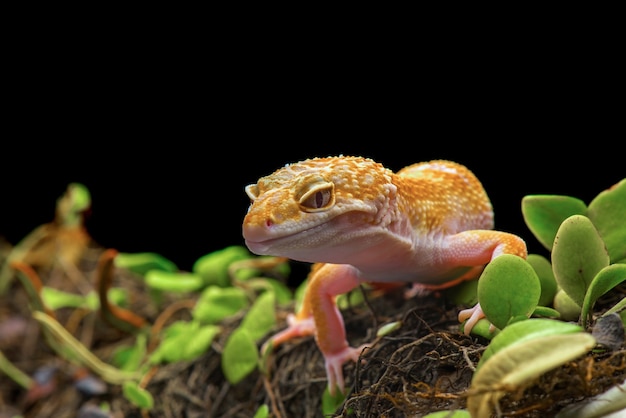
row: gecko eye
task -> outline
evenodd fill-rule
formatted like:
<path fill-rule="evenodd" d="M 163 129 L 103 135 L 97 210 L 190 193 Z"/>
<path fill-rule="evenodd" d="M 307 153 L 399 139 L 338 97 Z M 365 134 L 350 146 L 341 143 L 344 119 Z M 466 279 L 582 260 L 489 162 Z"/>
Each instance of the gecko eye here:
<path fill-rule="evenodd" d="M 313 212 L 322 211 L 327 209 L 334 204 L 334 184 L 327 182 L 313 184 L 305 193 L 303 193 L 299 200 L 299 204 L 302 209 L 307 212 Z"/>
<path fill-rule="evenodd" d="M 251 184 L 245 187 L 245 189 L 246 194 L 247 194 L 251 201 L 254 201 L 258 196 L 258 188 L 257 184 Z"/>

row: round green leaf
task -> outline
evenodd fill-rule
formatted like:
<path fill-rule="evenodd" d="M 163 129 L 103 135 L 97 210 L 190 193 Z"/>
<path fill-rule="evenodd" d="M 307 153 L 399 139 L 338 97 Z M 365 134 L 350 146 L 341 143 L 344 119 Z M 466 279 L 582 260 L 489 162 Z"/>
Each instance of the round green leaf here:
<path fill-rule="evenodd" d="M 533 267 L 540 281 L 541 287 L 541 294 L 538 305 L 543 306 L 548 306 L 552 305 L 554 297 L 557 291 L 557 285 L 550 261 L 546 258 L 537 254 L 529 254 L 527 258 L 528 263 Z"/>
<path fill-rule="evenodd" d="M 241 322 L 240 327 L 247 330 L 251 338 L 255 341 L 261 338 L 274 327 L 276 323 L 275 308 L 275 296 L 273 291 L 266 291 L 259 295 L 250 309 Z"/>
<path fill-rule="evenodd" d="M 529 317 L 537 305 L 541 292 L 541 285 L 538 277 L 531 265 L 521 258 L 507 253 L 496 258 L 486 266 L 478 282 L 478 300 L 483 311 L 488 320 L 499 329 L 503 329 L 513 317 L 524 316 Z"/>
<path fill-rule="evenodd" d="M 529 229 L 546 249 L 551 250 L 558 229 L 562 222 L 570 216 L 577 214 L 584 215 L 587 210 L 585 203 L 579 199 L 567 196 L 553 195 L 528 195 L 523 198 L 521 207 L 524 220 Z"/>
<path fill-rule="evenodd" d="M 248 306 L 248 297 L 243 289 L 236 287 L 228 287 L 224 288 L 216 286 L 210 286 L 203 291 L 192 312 L 193 318 L 204 323 L 216 323 L 227 317 L 231 316 Z"/>
<path fill-rule="evenodd" d="M 611 188 L 604 191 L 597 195 L 595 199 L 589 204 L 587 215 L 597 229 L 607 248 L 612 264 L 626 259 L 626 179 L 623 179 Z"/>
<path fill-rule="evenodd" d="M 160 270 L 174 272 L 178 270 L 177 265 L 168 259 L 156 253 L 150 252 L 144 252 L 140 253 L 118 253 L 114 260 L 115 267 L 117 267 L 126 269 L 140 275 L 144 275 L 151 270 Z"/>
<path fill-rule="evenodd" d="M 251 254 L 246 247 L 238 245 L 233 245 L 205 255 L 196 260 L 192 268 L 193 272 L 198 274 L 203 278 L 205 285 L 215 285 L 223 287 L 230 286 L 231 282 L 228 272 L 228 268 L 230 264 L 236 261 L 251 258 Z"/>
<path fill-rule="evenodd" d="M 162 270 L 149 270 L 145 275 L 145 282 L 150 288 L 164 291 L 175 292 L 192 292 L 201 289 L 204 285 L 202 278 L 198 275 L 185 272 L 173 272 Z"/>
<path fill-rule="evenodd" d="M 259 356 L 257 346 L 247 330 L 238 327 L 228 338 L 226 342 L 223 350 L 221 363 L 223 372 L 228 381 L 232 384 L 237 384 L 256 368 Z"/>
<path fill-rule="evenodd" d="M 626 264 L 613 264 L 602 269 L 595 277 L 592 281 L 586 293 L 582 306 L 581 317 L 583 321 L 583 325 L 585 325 L 590 315 L 590 312 L 597 299 L 616 286 L 626 280 Z"/>
<path fill-rule="evenodd" d="M 554 275 L 558 284 L 577 305 L 582 306 L 587 289 L 595 276 L 601 269 L 609 265 L 609 256 L 603 241 L 593 224 L 586 216 L 574 215 L 565 220 L 559 228 L 554 244 L 552 254 L 552 263 Z"/>

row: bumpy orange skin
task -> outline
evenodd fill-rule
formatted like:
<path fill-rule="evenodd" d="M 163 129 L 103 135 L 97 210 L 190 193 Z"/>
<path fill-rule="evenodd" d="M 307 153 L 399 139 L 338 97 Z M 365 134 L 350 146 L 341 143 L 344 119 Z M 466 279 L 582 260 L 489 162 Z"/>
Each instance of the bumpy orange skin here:
<path fill-rule="evenodd" d="M 342 318 L 334 303 L 334 296 L 347 292 L 364 282 L 384 283 L 411 282 L 427 288 L 443 288 L 476 276 L 489 261 L 502 254 L 512 254 L 526 258 L 527 252 L 525 242 L 515 235 L 493 230 L 493 213 L 491 203 L 479 180 L 464 165 L 444 160 L 437 160 L 410 165 L 395 173 L 369 158 L 339 156 L 324 158 L 316 158 L 287 165 L 245 189 L 252 202 L 243 222 L 243 234 L 250 251 L 259 254 L 282 256 L 315 263 L 308 278 L 308 285 L 300 311 L 291 318 L 287 329 L 271 338 L 275 345 L 297 336 L 313 334 L 325 358 L 330 390 L 343 389 L 342 363 L 358 358 L 359 348 L 351 348 L 346 341 Z M 483 313 L 478 306 L 464 313 L 460 319 L 470 318 L 465 329 L 467 333 Z"/>

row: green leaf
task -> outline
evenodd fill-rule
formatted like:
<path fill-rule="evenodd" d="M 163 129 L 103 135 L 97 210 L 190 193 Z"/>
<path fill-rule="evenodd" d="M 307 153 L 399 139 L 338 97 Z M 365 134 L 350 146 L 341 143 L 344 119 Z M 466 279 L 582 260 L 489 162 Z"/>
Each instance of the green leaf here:
<path fill-rule="evenodd" d="M 561 319 L 565 321 L 576 321 L 580 318 L 580 314 L 582 309 L 563 289 L 559 289 L 555 296 L 553 305 L 556 310 L 559 314 Z"/>
<path fill-rule="evenodd" d="M 526 261 L 532 266 L 540 281 L 541 285 L 541 295 L 537 305 L 544 306 L 551 306 L 557 291 L 557 285 L 550 261 L 546 258 L 537 254 L 529 254 Z"/>
<path fill-rule="evenodd" d="M 181 358 L 183 360 L 193 360 L 206 352 L 210 347 L 212 342 L 219 332 L 220 332 L 221 328 L 215 325 L 206 325 L 200 327 L 187 341 L 184 346 Z"/>
<path fill-rule="evenodd" d="M 395 331 L 401 328 L 402 324 L 402 321 L 395 321 L 386 324 L 380 327 L 377 332 L 376 336 L 381 337 L 390 334 Z"/>
<path fill-rule="evenodd" d="M 145 275 L 145 283 L 152 289 L 171 292 L 191 292 L 196 291 L 204 287 L 204 283 L 201 276 L 192 273 L 184 272 L 173 272 L 162 270 L 149 270 Z"/>
<path fill-rule="evenodd" d="M 344 401 L 346 396 L 338 390 L 334 396 L 329 393 L 328 387 L 326 387 L 322 395 L 322 414 L 325 416 L 331 416 L 335 414 Z"/>
<path fill-rule="evenodd" d="M 44 286 L 41 291 L 40 295 L 44 303 L 49 309 L 54 310 L 62 308 L 78 308 L 86 305 L 86 297 L 81 295 L 67 292 Z"/>
<path fill-rule="evenodd" d="M 478 321 L 472 329 L 471 334 L 475 335 L 480 336 L 488 340 L 490 340 L 496 336 L 500 331 L 498 328 L 492 330 L 492 324 L 487 319 L 483 318 Z M 464 324 L 461 324 L 461 330 L 463 333 L 463 328 Z"/>
<path fill-rule="evenodd" d="M 622 260 L 626 260 L 626 179 L 623 179 L 611 188 L 600 193 L 596 197 L 589 205 L 587 215 L 597 229 L 607 248 L 612 264 Z"/>
<path fill-rule="evenodd" d="M 558 284 L 578 306 L 582 306 L 587 289 L 593 279 L 600 270 L 609 265 L 609 256 L 603 241 L 589 218 L 581 215 L 573 215 L 565 220 L 559 228 L 556 236 L 552 253 L 552 264 L 555 277 Z"/>
<path fill-rule="evenodd" d="M 613 264 L 601 269 L 592 281 L 587 291 L 582 305 L 581 318 L 583 326 L 585 326 L 591 315 L 591 310 L 598 298 L 618 285 L 626 280 L 626 264 Z"/>
<path fill-rule="evenodd" d="M 555 309 L 543 306 L 537 306 L 532 315 L 532 316 L 539 317 L 552 318 L 556 319 L 560 318 L 560 313 Z"/>
<path fill-rule="evenodd" d="M 271 291 L 265 291 L 259 295 L 248 312 L 243 319 L 240 328 L 246 329 L 253 340 L 256 341 L 261 338 L 274 327 L 276 323 L 275 310 L 275 294 Z"/>
<path fill-rule="evenodd" d="M 473 376 L 467 403 L 468 410 L 473 417 L 489 417 L 494 411 L 495 406 L 506 393 L 525 386 L 543 374 L 564 364 L 578 357 L 592 349 L 596 343 L 595 339 L 591 334 L 581 332 L 564 334 L 548 335 L 527 340 L 523 342 L 508 346 L 492 355 Z"/>
<path fill-rule="evenodd" d="M 454 286 L 442 290 L 447 300 L 456 305 L 468 306 L 472 306 L 478 303 L 477 292 L 478 280 L 466 280 Z"/>
<path fill-rule="evenodd" d="M 224 375 L 231 384 L 237 384 L 253 371 L 256 369 L 259 356 L 258 350 L 253 338 L 245 328 L 236 328 L 230 335 L 226 341 L 223 351 L 221 364 Z"/>
<path fill-rule="evenodd" d="M 118 253 L 114 260 L 114 265 L 119 268 L 122 268 L 143 276 L 150 270 L 161 270 L 163 271 L 174 272 L 178 270 L 177 265 L 173 262 L 157 253 L 149 252 L 143 252 L 139 253 Z"/>
<path fill-rule="evenodd" d="M 265 418 L 269 417 L 269 408 L 265 403 L 258 408 L 253 417 L 254 418 Z"/>
<path fill-rule="evenodd" d="M 582 327 L 576 324 L 551 319 L 539 318 L 532 318 L 509 325 L 494 337 L 484 352 L 477 366 L 478 371 L 482 366 L 491 356 L 509 346 L 532 339 L 551 335 L 564 334 L 583 331 Z"/>
<path fill-rule="evenodd" d="M 146 390 L 140 387 L 137 382 L 132 381 L 128 381 L 123 384 L 123 391 L 124 397 L 137 407 L 143 409 L 150 409 L 154 406 L 154 401 L 152 395 Z"/>
<path fill-rule="evenodd" d="M 587 208 L 585 204 L 582 200 L 568 196 L 552 195 L 528 195 L 522 198 L 522 214 L 527 226 L 537 239 L 547 250 L 551 250 L 553 245 L 554 239 L 559 227 L 564 220 L 570 216 L 578 214 L 582 215 L 586 214 Z"/>
<path fill-rule="evenodd" d="M 210 286 L 202 292 L 192 312 L 193 318 L 204 323 L 216 323 L 227 317 L 232 316 L 249 305 L 248 298 L 243 289 L 236 287 L 228 287 L 224 288 L 216 286 Z"/>
<path fill-rule="evenodd" d="M 147 350 L 147 338 L 145 334 L 138 334 L 134 346 L 122 346 L 115 350 L 112 359 L 112 363 L 124 371 L 135 371 L 139 369 L 146 354 Z"/>
<path fill-rule="evenodd" d="M 423 418 L 471 418 L 469 411 L 463 410 L 455 410 L 453 411 L 439 411 L 425 415 Z"/>
<path fill-rule="evenodd" d="M 229 265 L 235 261 L 247 259 L 253 257 L 245 246 L 234 245 L 205 255 L 196 260 L 191 270 L 202 278 L 205 286 L 212 285 L 216 285 L 222 287 L 226 287 L 231 285 L 228 269 Z"/>
<path fill-rule="evenodd" d="M 511 319 L 520 316 L 529 317 L 537 305 L 541 292 L 541 285 L 536 273 L 529 263 L 520 257 L 508 254 L 504 254 L 491 261 L 485 268 L 478 282 L 478 300 L 483 311 L 488 320 L 499 329 L 504 329 Z"/>
<path fill-rule="evenodd" d="M 195 359 L 206 352 L 210 346 L 216 335 L 220 332 L 221 328 L 215 325 L 202 325 L 196 321 L 189 322 L 181 321 L 177 321 L 165 330 L 161 342 L 151 355 L 150 360 L 151 364 L 166 363 L 170 363 L 178 361 L 187 361 Z"/>
<path fill-rule="evenodd" d="M 265 278 L 266 281 L 272 286 L 276 299 L 276 303 L 280 305 L 284 305 L 289 303 L 293 301 L 293 294 L 291 290 L 283 283 L 275 279 Z"/>

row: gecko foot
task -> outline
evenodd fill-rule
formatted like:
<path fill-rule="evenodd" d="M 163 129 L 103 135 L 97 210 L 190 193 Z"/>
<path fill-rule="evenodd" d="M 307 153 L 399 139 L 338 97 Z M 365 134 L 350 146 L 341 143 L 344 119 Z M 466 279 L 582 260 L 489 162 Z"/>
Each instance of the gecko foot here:
<path fill-rule="evenodd" d="M 458 317 L 459 322 L 467 321 L 464 326 L 464 334 L 469 335 L 471 331 L 476 324 L 479 320 L 485 317 L 485 315 L 481 308 L 479 302 L 472 308 L 463 310 L 459 312 Z"/>
<path fill-rule="evenodd" d="M 270 343 L 275 347 L 291 339 L 298 337 L 311 335 L 315 333 L 315 324 L 313 318 L 311 317 L 303 319 L 298 319 L 294 314 L 289 314 L 287 318 L 288 327 L 274 335 L 263 344 L 262 351 L 263 352 L 267 349 Z"/>
<path fill-rule="evenodd" d="M 324 353 L 326 371 L 328 382 L 328 388 L 329 392 L 333 397 L 336 393 L 336 389 L 338 388 L 342 394 L 345 390 L 345 383 L 342 366 L 348 361 L 357 362 L 360 355 L 364 348 L 369 348 L 370 345 L 364 344 L 357 348 L 349 347 L 349 346 L 338 352 L 330 354 Z"/>

